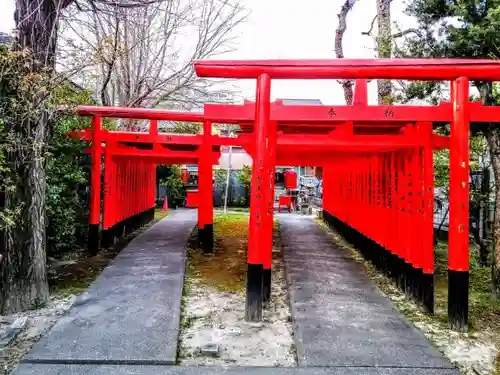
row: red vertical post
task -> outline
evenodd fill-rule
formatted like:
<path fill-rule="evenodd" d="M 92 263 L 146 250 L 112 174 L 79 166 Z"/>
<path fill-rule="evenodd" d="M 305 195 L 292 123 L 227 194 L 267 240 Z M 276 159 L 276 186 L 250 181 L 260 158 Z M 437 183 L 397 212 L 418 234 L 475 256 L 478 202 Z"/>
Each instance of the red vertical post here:
<path fill-rule="evenodd" d="M 434 313 L 434 174 L 433 159 L 432 136 L 433 130 L 432 123 L 424 123 L 422 126 L 422 131 L 426 141 L 423 150 L 423 186 L 423 210 L 422 237 L 422 266 L 423 270 L 422 289 L 422 303 L 425 309 L 430 313 Z"/>
<path fill-rule="evenodd" d="M 245 320 L 250 321 L 262 321 L 263 287 L 263 266 L 266 242 L 265 237 L 269 232 L 265 227 L 269 221 L 265 219 L 268 209 L 266 199 L 269 195 L 270 186 L 269 181 L 269 174 L 266 168 L 269 164 L 266 144 L 270 123 L 270 106 L 271 80 L 269 75 L 263 74 L 258 77 L 256 87 L 256 102 L 255 106 L 254 139 L 255 151 L 252 168 L 251 193 L 248 250 L 248 258 Z"/>
<path fill-rule="evenodd" d="M 213 186 L 212 181 L 213 177 L 212 164 L 212 144 L 211 140 L 212 124 L 210 121 L 204 121 L 203 126 L 203 139 L 202 144 L 200 147 L 200 156 L 198 166 L 199 194 L 198 217 L 198 222 L 199 240 L 205 253 L 211 253 L 213 249 Z"/>
<path fill-rule="evenodd" d="M 132 178 L 131 169 L 131 161 L 127 160 L 124 164 L 125 164 L 124 178 L 125 188 L 124 200 L 125 210 L 124 214 L 125 224 L 125 229 L 127 234 L 132 233 L 132 224 L 130 219 L 131 205 L 132 205 L 131 200 L 131 176 Z"/>
<path fill-rule="evenodd" d="M 367 80 L 363 79 L 356 79 L 355 84 L 354 94 L 353 101 L 353 105 L 367 105 L 368 103 L 368 91 Z"/>
<path fill-rule="evenodd" d="M 117 186 L 118 180 L 118 175 L 117 177 L 118 172 L 117 163 L 115 159 L 113 157 L 112 170 L 113 170 L 112 177 L 112 195 L 113 199 L 112 210 L 112 216 L 113 234 L 113 238 L 116 234 L 116 225 L 118 221 L 117 219 L 118 203 L 118 196 L 119 190 Z"/>
<path fill-rule="evenodd" d="M 265 218 L 268 222 L 264 225 L 267 231 L 264 237 L 265 245 L 263 248 L 264 255 L 263 270 L 263 304 L 264 308 L 269 307 L 271 296 L 272 264 L 273 229 L 274 219 L 274 198 L 275 174 L 276 152 L 277 143 L 276 124 L 275 122 L 270 122 L 269 125 L 268 140 L 267 145 L 269 158 L 267 167 L 269 175 L 269 196 L 266 200 L 268 205 L 267 212 Z"/>
<path fill-rule="evenodd" d="M 102 155 L 101 136 L 102 119 L 98 116 L 94 116 L 92 120 L 92 132 L 91 159 L 91 173 L 90 202 L 89 222 L 88 241 L 88 249 L 90 254 L 96 254 L 100 248 L 100 217 L 101 213 L 100 209 L 101 203 L 101 159 Z"/>
<path fill-rule="evenodd" d="M 397 220 L 398 252 L 397 281 L 398 286 L 403 290 L 405 286 L 405 271 L 406 267 L 405 258 L 405 247 L 406 245 L 405 240 L 406 232 L 405 234 L 406 226 L 406 204 L 405 200 L 406 196 L 405 181 L 406 175 L 405 177 L 404 163 L 406 155 L 404 150 L 398 152 L 398 156 L 396 160 L 397 176 L 397 206 L 398 216 Z"/>
<path fill-rule="evenodd" d="M 450 140 L 450 203 L 448 266 L 448 318 L 452 328 L 460 330 L 467 330 L 468 318 L 469 254 L 469 111 L 468 107 L 469 101 L 469 82 L 467 78 L 461 77 L 452 83 L 452 90 L 453 120 L 451 125 Z"/>
<path fill-rule="evenodd" d="M 106 146 L 104 152 L 104 176 L 103 197 L 103 225 L 102 240 L 103 246 L 107 247 L 112 244 L 112 238 L 109 234 L 113 232 L 110 229 L 112 225 L 113 207 L 113 188 L 112 184 L 113 176 L 113 171 L 112 148 L 110 142 L 106 142 Z"/>
<path fill-rule="evenodd" d="M 405 292 L 408 297 L 412 297 L 413 277 L 413 255 L 412 251 L 413 243 L 412 232 L 413 200 L 413 193 L 412 189 L 413 177 L 412 165 L 413 161 L 413 150 L 411 149 L 405 151 L 404 170 L 404 176 L 405 180 L 404 185 L 405 210 L 404 229 L 405 238 L 404 236 L 405 272 L 405 282 L 404 286 Z"/>
<path fill-rule="evenodd" d="M 120 222 L 123 220 L 123 212 L 124 208 L 123 201 L 124 187 L 123 183 L 124 175 L 123 177 L 124 169 L 123 161 L 119 158 L 117 161 L 117 219 L 116 217 L 117 222 Z M 120 227 L 121 233 L 117 236 L 120 237 L 123 231 L 122 224 L 120 223 Z"/>
<path fill-rule="evenodd" d="M 421 301 L 422 293 L 422 280 L 423 276 L 422 255 L 422 240 L 423 206 L 423 151 L 422 147 L 415 148 L 415 154 L 416 160 L 414 164 L 414 178 L 415 184 L 414 193 L 415 191 L 414 199 L 415 203 L 414 214 L 413 239 L 414 244 L 413 248 L 414 254 L 415 281 L 414 286 L 414 297 L 419 302 Z M 419 138 L 423 139 L 422 131 L 419 124 Z"/>
<path fill-rule="evenodd" d="M 144 215 L 145 207 L 144 200 L 146 196 L 144 189 L 146 185 L 147 181 L 144 174 L 144 163 L 141 159 L 138 163 L 138 170 L 136 183 L 137 185 L 137 214 L 139 215 L 138 219 L 139 223 L 138 226 L 141 227 L 144 223 Z"/>
<path fill-rule="evenodd" d="M 156 187 L 157 189 L 156 181 L 157 175 L 156 177 L 157 168 L 157 164 L 152 164 L 151 167 L 151 184 L 150 203 L 150 207 L 153 208 L 153 215 L 152 220 L 154 217 L 154 209 L 156 205 Z"/>

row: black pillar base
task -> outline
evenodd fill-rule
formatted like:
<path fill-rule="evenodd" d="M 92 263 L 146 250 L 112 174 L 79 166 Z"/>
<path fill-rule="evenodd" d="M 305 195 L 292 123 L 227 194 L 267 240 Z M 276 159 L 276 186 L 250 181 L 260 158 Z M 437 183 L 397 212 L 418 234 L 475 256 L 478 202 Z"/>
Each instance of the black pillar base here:
<path fill-rule="evenodd" d="M 213 252 L 214 243 L 213 230 L 213 224 L 205 224 L 203 232 L 204 232 L 202 246 L 204 254 L 209 254 Z"/>
<path fill-rule="evenodd" d="M 460 271 L 448 270 L 448 319 L 452 329 L 462 331 L 466 331 L 468 327 L 468 297 L 469 293 L 468 289 L 469 283 L 469 271 Z"/>
<path fill-rule="evenodd" d="M 402 258 L 398 256 L 397 259 L 397 273 L 396 284 L 400 290 L 404 292 L 405 278 L 405 264 L 406 264 Z"/>
<path fill-rule="evenodd" d="M 91 255 L 95 255 L 99 252 L 100 248 L 100 225 L 98 224 L 89 224 L 88 235 L 88 253 Z"/>
<path fill-rule="evenodd" d="M 102 231 L 101 239 L 102 247 L 104 248 L 108 248 L 114 245 L 114 238 L 113 227 L 107 229 Z"/>
<path fill-rule="evenodd" d="M 206 242 L 205 239 L 206 234 L 205 233 L 205 227 L 198 227 L 197 232 L 198 247 L 203 248 L 203 244 Z"/>
<path fill-rule="evenodd" d="M 413 283 L 413 291 L 414 299 L 418 302 L 422 302 L 422 288 L 423 270 L 420 268 L 415 268 L 413 274 L 414 278 Z"/>
<path fill-rule="evenodd" d="M 132 223 L 131 218 L 125 218 L 127 219 L 123 220 L 124 228 L 124 232 L 125 236 L 129 235 L 133 230 L 132 227 Z"/>
<path fill-rule="evenodd" d="M 115 224 L 113 232 L 114 232 L 115 243 L 121 241 L 124 236 L 125 232 L 125 224 L 123 221 L 116 224 Z"/>
<path fill-rule="evenodd" d="M 422 303 L 426 312 L 433 314 L 434 312 L 434 274 L 430 274 L 422 273 L 422 289 L 421 294 L 422 292 L 421 299 Z"/>
<path fill-rule="evenodd" d="M 264 270 L 262 264 L 248 264 L 247 274 L 246 297 L 245 320 L 251 322 L 258 322 L 262 320 L 263 291 L 263 276 Z"/>
<path fill-rule="evenodd" d="M 272 270 L 270 269 L 264 269 L 263 272 L 263 307 L 265 308 L 269 308 L 270 303 L 271 299 L 271 288 Z"/>

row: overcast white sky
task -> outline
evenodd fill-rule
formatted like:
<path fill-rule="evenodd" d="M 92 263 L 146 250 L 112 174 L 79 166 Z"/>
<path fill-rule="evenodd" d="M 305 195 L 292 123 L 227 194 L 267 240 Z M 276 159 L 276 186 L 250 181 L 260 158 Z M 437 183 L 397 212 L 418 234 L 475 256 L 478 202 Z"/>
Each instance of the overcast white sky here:
<path fill-rule="evenodd" d="M 335 58 L 333 47 L 335 31 L 338 22 L 337 15 L 344 0 L 240 0 L 251 13 L 248 21 L 239 28 L 238 50 L 223 58 L 242 59 L 301 58 L 307 59 L 318 58 Z M 373 48 L 373 40 L 369 37 L 360 35 L 362 31 L 367 31 L 376 12 L 375 0 L 358 0 L 348 19 L 348 29 L 344 37 L 344 55 L 348 58 L 367 58 L 374 57 Z M 334 81 L 278 81 L 273 81 L 272 92 L 273 98 L 311 98 L 320 99 L 326 104 L 344 104 L 342 88 Z M 13 27 L 14 0 L 0 0 L 0 31 L 9 32 Z M 402 28 L 408 28 L 413 21 L 403 14 L 404 0 L 393 0 L 391 9 L 394 21 Z M 254 97 L 255 81 L 239 81 L 238 85 L 244 97 Z M 370 86 L 370 102 L 376 104 L 375 83 Z"/>

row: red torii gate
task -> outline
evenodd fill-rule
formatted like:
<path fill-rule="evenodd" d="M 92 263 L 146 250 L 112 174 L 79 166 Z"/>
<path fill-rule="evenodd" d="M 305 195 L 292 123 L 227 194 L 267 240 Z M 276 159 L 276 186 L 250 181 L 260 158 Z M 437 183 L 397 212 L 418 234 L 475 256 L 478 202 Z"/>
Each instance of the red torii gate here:
<path fill-rule="evenodd" d="M 407 60 L 355 60 L 343 59 L 339 60 L 266 60 L 244 61 L 198 61 L 193 64 L 197 73 L 200 77 L 257 79 L 254 115 L 250 109 L 249 120 L 255 120 L 255 145 L 252 178 L 252 193 L 248 255 L 247 300 L 246 315 L 249 320 L 261 320 L 264 257 L 261 250 L 268 241 L 272 213 L 266 201 L 271 195 L 272 184 L 270 180 L 269 168 L 274 166 L 274 156 L 276 145 L 276 109 L 270 102 L 271 79 L 336 79 L 340 78 L 385 79 L 452 80 L 452 105 L 448 108 L 433 108 L 421 122 L 451 121 L 450 152 L 450 214 L 449 237 L 449 275 L 448 317 L 453 327 L 462 328 L 467 326 L 468 306 L 468 243 L 469 239 L 468 220 L 469 134 L 470 106 L 468 97 L 469 80 L 498 80 L 500 76 L 500 62 L 492 60 L 427 60 L 423 59 Z M 298 116 L 288 120 L 308 123 L 312 121 L 327 122 L 333 118 L 351 122 L 356 118 L 360 121 L 378 119 L 393 123 L 395 111 L 400 111 L 399 106 L 380 106 L 377 113 L 366 114 L 354 107 L 344 107 L 342 111 L 333 109 L 325 113 L 324 106 L 309 107 L 295 110 L 285 106 L 282 120 L 286 120 L 286 116 Z M 407 119 L 402 113 L 395 118 L 407 122 L 416 121 L 413 112 L 406 112 Z M 484 108 L 481 113 L 486 117 L 490 112 Z M 440 110 L 443 117 L 437 115 Z"/>
<path fill-rule="evenodd" d="M 275 165 L 313 165 L 326 167 L 335 165 L 335 162 L 340 160 L 344 163 L 352 159 L 352 154 L 366 157 L 377 153 L 408 149 L 425 148 L 430 151 L 432 163 L 432 148 L 442 148 L 447 146 L 449 138 L 432 134 L 432 128 L 426 127 L 428 137 L 415 137 L 421 132 L 407 131 L 399 134 L 394 131 L 408 125 L 408 121 L 399 121 L 389 124 L 385 121 L 345 121 L 332 123 L 332 120 L 323 118 L 310 120 L 310 124 L 289 122 L 300 120 L 304 117 L 299 111 L 307 112 L 309 106 L 283 106 L 282 102 L 272 102 L 271 109 L 279 108 L 279 111 L 271 112 L 271 117 L 277 129 L 275 149 L 269 148 L 269 152 L 274 161 L 270 167 L 271 196 L 268 201 L 272 204 L 274 185 L 273 174 Z M 246 101 L 244 105 L 218 104 L 205 104 L 205 118 L 211 117 L 233 121 L 237 119 L 244 132 L 251 132 L 254 104 Z M 270 298 L 272 244 L 269 240 L 261 244 L 260 250 L 263 261 L 263 281 L 262 298 L 264 307 Z M 418 286 L 412 287 L 410 292 L 431 311 L 433 310 L 433 277 L 424 289 L 420 278 L 416 278 Z M 355 102 L 358 111 L 367 109 L 367 85 L 365 80 L 356 81 Z M 354 125 L 360 126 L 366 132 L 370 125 L 380 127 L 387 132 L 390 128 L 389 135 L 372 135 L 354 134 Z M 239 134 L 238 140 L 252 157 L 255 153 L 255 145 L 252 134 Z M 426 219 L 429 226 L 427 253 L 428 263 L 433 263 L 432 235 L 432 214 Z M 272 231 L 272 205 L 271 207 L 270 223 L 263 223 L 267 231 Z M 425 116 L 426 107 L 412 106 L 411 110 L 419 110 Z M 333 111 L 332 107 L 316 106 L 325 113 Z M 290 134 L 285 132 L 296 132 L 297 129 L 313 133 Z M 426 269 L 432 275 L 434 266 Z M 290 107 L 296 112 L 286 111 Z M 316 134 L 320 129 L 323 134 Z M 421 288 L 426 292 L 420 293 Z"/>
<path fill-rule="evenodd" d="M 91 171 L 91 193 L 89 223 L 89 247 L 93 252 L 100 248 L 101 200 L 101 159 L 104 152 L 104 167 L 105 173 L 102 224 L 104 242 L 108 244 L 123 234 L 124 228 L 128 232 L 142 225 L 144 215 L 150 221 L 154 213 L 156 178 L 156 164 L 199 164 L 200 203 L 198 214 L 198 234 L 200 242 L 205 252 L 211 252 L 213 245 L 212 165 L 217 164 L 220 156 L 220 147 L 212 143 L 211 122 L 205 120 L 202 113 L 186 113 L 152 109 L 108 107 L 79 106 L 76 113 L 82 116 L 93 116 L 92 127 L 86 130 L 72 132 L 72 136 L 92 143 L 89 149 L 92 158 Z M 102 121 L 103 117 L 142 120 L 149 120 L 149 132 L 111 131 L 102 129 Z M 183 135 L 158 132 L 158 120 L 194 122 L 203 123 L 203 135 Z M 143 172 L 148 169 L 147 180 Z"/>

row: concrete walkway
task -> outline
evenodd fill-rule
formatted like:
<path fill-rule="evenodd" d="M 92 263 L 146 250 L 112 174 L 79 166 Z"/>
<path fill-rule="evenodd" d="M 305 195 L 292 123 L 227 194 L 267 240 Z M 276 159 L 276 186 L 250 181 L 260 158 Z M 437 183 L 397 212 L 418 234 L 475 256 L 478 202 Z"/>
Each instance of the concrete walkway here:
<path fill-rule="evenodd" d="M 178 210 L 132 241 L 129 245 L 100 276 L 69 312 L 31 351 L 12 375 L 282 375 L 459 375 L 457 371 L 434 349 L 426 339 L 392 308 L 391 304 L 378 293 L 359 267 L 342 255 L 324 231 L 310 218 L 298 215 L 280 214 L 280 219 L 291 298 L 291 303 L 299 364 L 299 368 L 233 367 L 188 367 L 175 365 L 179 327 L 180 305 L 184 272 L 186 242 L 196 220 L 196 210 Z"/>
<path fill-rule="evenodd" d="M 403 369 L 399 368 L 327 367 L 292 368 L 262 367 L 226 367 L 226 368 L 211 366 L 188 367 L 186 366 L 131 366 L 109 365 L 57 365 L 23 364 L 13 375 L 459 375 L 458 371 L 443 369 L 429 369 L 411 368 Z"/>
<path fill-rule="evenodd" d="M 430 373 L 430 369 L 444 370 L 453 368 L 451 364 L 426 338 L 395 309 L 391 302 L 380 293 L 365 273 L 361 265 L 351 260 L 348 254 L 333 243 L 332 238 L 314 220 L 297 215 L 279 214 L 279 218 L 290 299 L 299 366 L 363 367 L 367 368 L 382 367 L 403 370 L 399 373 L 408 373 L 409 369 L 425 369 L 426 373 Z"/>
<path fill-rule="evenodd" d="M 173 364 L 176 360 L 180 315 L 180 310 L 186 255 L 186 243 L 196 221 L 196 210 L 175 210 L 167 217 L 134 239 L 129 244 L 102 273 L 85 293 L 78 297 L 73 307 L 32 350 L 25 358 L 24 362 L 34 363 L 117 364 Z"/>

